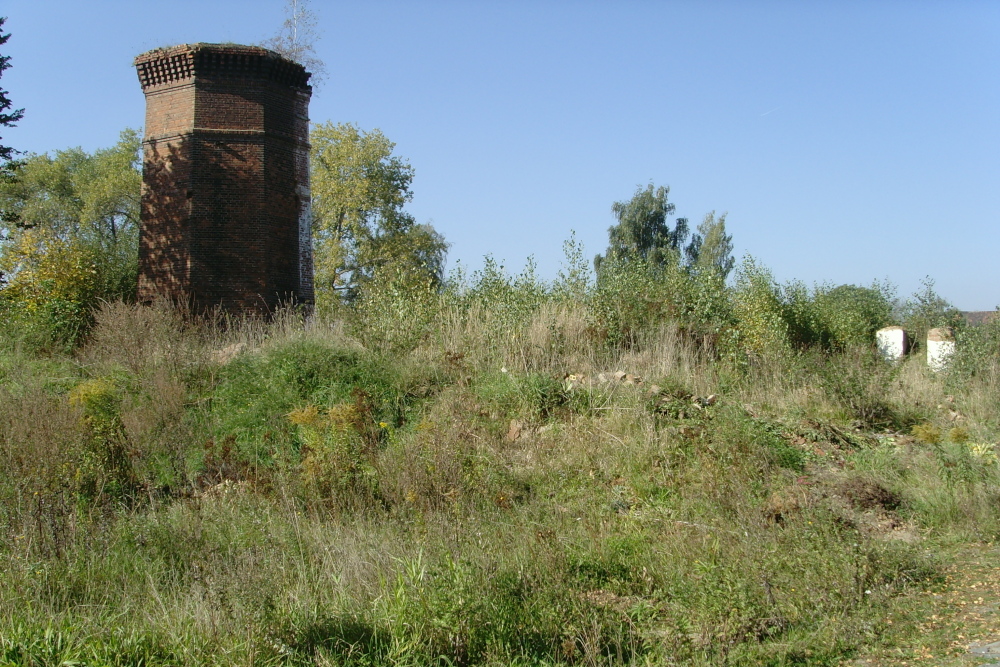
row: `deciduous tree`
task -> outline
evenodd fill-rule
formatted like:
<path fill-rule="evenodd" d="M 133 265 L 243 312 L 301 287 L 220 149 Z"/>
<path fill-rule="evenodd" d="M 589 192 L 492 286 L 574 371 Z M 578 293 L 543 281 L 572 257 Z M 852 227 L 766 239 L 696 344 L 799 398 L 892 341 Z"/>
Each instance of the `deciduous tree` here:
<path fill-rule="evenodd" d="M 389 269 L 398 277 L 401 273 L 416 282 L 440 282 L 447 243 L 430 225 L 420 225 L 403 208 L 412 198 L 413 169 L 407 161 L 393 154 L 394 144 L 377 129 L 366 133 L 350 123 L 333 124 L 328 122 L 315 127 L 311 135 L 311 184 L 313 196 L 316 282 L 319 299 L 354 300 L 366 284 Z"/>
<path fill-rule="evenodd" d="M 688 248 L 689 259 L 692 266 L 699 271 L 711 270 L 718 271 L 723 279 L 727 277 L 735 265 L 735 260 L 732 254 L 733 249 L 732 236 L 726 234 L 726 213 L 716 218 L 714 211 L 705 216 Z"/>
<path fill-rule="evenodd" d="M 618 223 L 609 228 L 609 245 L 605 255 L 598 255 L 595 259 L 595 267 L 599 272 L 601 263 L 607 259 L 618 261 L 643 260 L 653 266 L 660 266 L 672 261 L 679 261 L 689 234 L 688 219 L 678 217 L 672 230 L 667 219 L 675 212 L 675 205 L 668 201 L 669 187 L 665 186 L 656 187 L 651 183 L 644 188 L 639 187 L 630 200 L 617 202 L 611 206 Z"/>
<path fill-rule="evenodd" d="M 285 8 L 286 18 L 277 34 L 261 44 L 265 47 L 279 53 L 289 59 L 301 64 L 312 74 L 311 81 L 314 86 L 321 84 L 326 74 L 325 63 L 316 55 L 315 44 L 319 39 L 317 15 L 309 8 L 309 0 L 287 0 Z"/>
<path fill-rule="evenodd" d="M 98 299 L 134 298 L 136 284 L 139 207 L 141 176 L 138 158 L 139 134 L 127 129 L 114 147 L 88 153 L 79 148 L 58 151 L 53 155 L 33 155 L 23 159 L 0 186 L 0 274 L 3 278 L 0 301 L 6 315 L 33 316 L 41 312 L 71 336 L 81 330 Z"/>

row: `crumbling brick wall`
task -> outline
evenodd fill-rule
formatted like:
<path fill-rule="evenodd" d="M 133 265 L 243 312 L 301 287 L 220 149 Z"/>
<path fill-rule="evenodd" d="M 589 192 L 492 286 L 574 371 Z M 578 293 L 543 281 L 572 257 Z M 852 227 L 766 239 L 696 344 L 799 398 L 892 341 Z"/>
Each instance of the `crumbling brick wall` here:
<path fill-rule="evenodd" d="M 199 310 L 220 307 L 229 312 L 268 312 L 284 302 L 313 302 L 311 235 L 309 224 L 308 121 L 309 73 L 300 65 L 262 48 L 236 45 L 194 44 L 154 50 L 138 56 L 135 62 L 146 100 L 138 295 L 143 302 L 162 296 L 189 303 Z"/>

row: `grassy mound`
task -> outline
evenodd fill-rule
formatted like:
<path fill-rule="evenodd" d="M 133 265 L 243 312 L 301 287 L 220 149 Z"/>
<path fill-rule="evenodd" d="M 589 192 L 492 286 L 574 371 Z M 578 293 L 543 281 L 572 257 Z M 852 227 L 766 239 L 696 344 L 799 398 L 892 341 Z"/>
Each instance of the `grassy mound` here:
<path fill-rule="evenodd" d="M 997 538 L 1000 467 L 992 443 L 998 418 L 990 373 L 954 386 L 924 370 L 920 358 L 889 367 L 864 348 L 832 346 L 733 355 L 723 333 L 714 339 L 663 321 L 611 338 L 585 304 L 533 297 L 530 303 L 459 301 L 445 294 L 416 320 L 309 320 L 287 312 L 270 323 L 191 324 L 167 309 L 107 304 L 83 347 L 70 356 L 44 356 L 6 347 L 0 364 L 0 665 L 252 665 L 641 664 L 744 665 L 837 664 L 864 648 L 896 641 L 887 617 L 902 596 L 940 576 L 936 544 Z"/>

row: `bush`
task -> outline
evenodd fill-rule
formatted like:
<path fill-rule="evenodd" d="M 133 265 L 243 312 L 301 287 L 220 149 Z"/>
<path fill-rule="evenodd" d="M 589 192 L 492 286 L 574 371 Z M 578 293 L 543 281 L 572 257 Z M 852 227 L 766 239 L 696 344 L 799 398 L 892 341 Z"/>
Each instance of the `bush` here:
<path fill-rule="evenodd" d="M 4 257 L 6 261 L 19 267 L 11 280 L 0 293 L 0 313 L 4 316 L 9 334 L 14 334 L 32 347 L 46 349 L 62 346 L 71 349 L 87 329 L 91 320 L 91 309 L 100 293 L 97 260 L 83 247 L 58 238 L 43 238 L 42 234 L 28 230 L 21 235 L 15 248 L 8 248 Z"/>
<path fill-rule="evenodd" d="M 898 366 L 887 364 L 870 345 L 847 348 L 842 352 L 831 353 L 828 357 L 814 359 L 814 368 L 821 386 L 844 410 L 847 419 L 866 429 L 904 426 L 888 398 L 890 389 L 899 370 Z"/>
<path fill-rule="evenodd" d="M 372 425 L 382 421 L 395 426 L 403 422 L 408 401 L 393 368 L 385 360 L 356 349 L 304 337 L 281 341 L 256 353 L 242 354 L 222 369 L 218 386 L 214 392 L 212 411 L 215 422 L 215 440 L 222 443 L 231 438 L 241 460 L 250 465 L 269 465 L 295 456 L 292 425 L 286 417 L 291 411 L 310 405 L 329 407 L 345 403 L 354 404 L 362 391 L 367 405 L 364 416 Z"/>
<path fill-rule="evenodd" d="M 389 276 L 378 275 L 366 284 L 352 314 L 352 331 L 367 348 L 382 354 L 397 355 L 408 353 L 425 339 L 432 331 L 432 324 L 440 306 L 440 298 L 436 287 L 432 282 L 414 283 L 412 277 L 401 274 L 394 274 Z"/>
<path fill-rule="evenodd" d="M 680 331 L 698 341 L 712 345 L 733 326 L 732 308 L 722 272 L 712 270 L 696 270 L 685 267 L 675 261 L 661 264 L 639 259 L 621 259 L 610 257 L 602 262 L 595 290 L 589 303 L 596 330 L 613 347 L 634 348 L 644 335 L 667 323 L 677 326 Z"/>
<path fill-rule="evenodd" d="M 125 130 L 116 146 L 89 154 L 78 148 L 58 151 L 53 155 L 33 155 L 18 164 L 11 178 L 0 180 L 0 215 L 7 224 L 4 242 L 0 244 L 0 270 L 8 281 L 0 290 L 0 315 L 6 322 L 7 336 L 16 335 L 32 348 L 71 350 L 92 323 L 92 313 L 101 300 L 134 300 L 138 267 L 138 228 L 141 176 L 139 160 L 140 137 L 136 131 Z"/>
<path fill-rule="evenodd" d="M 1000 317 L 993 317 L 978 326 L 961 329 L 956 336 L 956 350 L 949 363 L 949 380 L 952 385 L 958 387 L 973 381 L 994 382 L 1000 377 Z"/>
<path fill-rule="evenodd" d="M 121 408 L 123 389 L 115 378 L 97 377 L 80 383 L 70 391 L 68 398 L 71 405 L 79 407 L 83 414 L 83 421 L 89 432 L 89 438 L 75 473 L 77 492 L 83 497 L 91 500 L 109 497 L 115 499 L 130 499 L 140 487 L 134 471 L 130 445 L 121 419 Z"/>
<path fill-rule="evenodd" d="M 474 272 L 469 279 L 460 267 L 449 276 L 442 294 L 443 304 L 433 342 L 442 347 L 447 354 L 459 354 L 474 366 L 490 367 L 496 369 L 505 364 L 513 364 L 515 358 L 522 370 L 527 370 L 527 356 L 534 356 L 531 327 L 532 320 L 546 304 L 552 304 L 554 299 L 548 286 L 537 278 L 533 261 L 529 260 L 523 271 L 514 277 L 508 274 L 502 264 L 487 256 L 482 270 Z"/>
<path fill-rule="evenodd" d="M 892 292 L 887 286 L 876 283 L 869 287 L 861 287 L 853 285 L 843 285 L 832 288 L 822 287 L 817 289 L 813 298 L 815 318 L 819 326 L 817 342 L 828 348 L 871 347 L 875 344 L 875 332 L 891 323 L 892 311 Z"/>
<path fill-rule="evenodd" d="M 789 324 L 785 316 L 785 309 L 780 289 L 770 272 L 748 255 L 737 270 L 736 283 L 733 295 L 733 308 L 738 334 L 737 343 L 743 351 L 753 356 L 781 354 L 790 348 Z"/>
<path fill-rule="evenodd" d="M 914 349 L 922 349 L 929 329 L 940 327 L 949 327 L 960 331 L 964 327 L 965 321 L 960 311 L 953 306 L 936 292 L 934 288 L 934 280 L 928 276 L 921 281 L 922 289 L 912 295 L 912 297 L 900 305 L 897 316 L 910 336 Z"/>
<path fill-rule="evenodd" d="M 663 305 L 657 298 L 661 290 L 655 269 L 650 265 L 640 260 L 624 260 L 616 258 L 607 258 L 602 263 L 591 305 L 595 326 L 601 336 L 610 346 L 634 347 L 642 333 L 650 329 L 664 318 Z"/>
<path fill-rule="evenodd" d="M 875 332 L 892 321 L 892 291 L 888 286 L 876 283 L 869 287 L 861 287 L 853 285 L 841 285 L 837 287 L 819 286 L 811 290 L 801 282 L 792 281 L 781 288 L 785 319 L 788 324 L 791 341 L 798 347 L 818 346 L 826 350 L 841 350 L 851 347 L 873 346 L 875 342 Z"/>
<path fill-rule="evenodd" d="M 385 422 L 373 423 L 365 395 L 357 391 L 354 403 L 341 403 L 323 411 L 312 405 L 294 410 L 288 414 L 289 421 L 296 425 L 301 447 L 301 477 L 308 495 L 347 509 L 363 509 L 379 498 L 379 487 L 376 467 L 378 450 L 383 430 L 390 426 Z"/>
<path fill-rule="evenodd" d="M 548 375 L 533 373 L 522 375 L 504 370 L 499 373 L 489 375 L 484 377 L 476 384 L 475 389 L 478 396 L 505 418 L 522 419 L 533 421 L 547 420 L 557 417 L 560 409 L 569 403 L 570 398 L 561 379 Z"/>

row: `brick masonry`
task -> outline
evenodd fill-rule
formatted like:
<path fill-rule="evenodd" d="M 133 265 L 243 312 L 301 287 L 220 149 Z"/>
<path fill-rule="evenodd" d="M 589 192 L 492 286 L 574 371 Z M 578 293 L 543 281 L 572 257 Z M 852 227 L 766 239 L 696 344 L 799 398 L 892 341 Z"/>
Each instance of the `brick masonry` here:
<path fill-rule="evenodd" d="M 302 66 L 263 48 L 237 45 L 193 44 L 154 50 L 136 57 L 135 63 L 146 100 L 146 115 L 140 235 L 139 299 L 147 303 L 160 296 L 192 304 L 198 311 L 220 308 L 229 312 L 269 312 L 285 302 L 310 303 L 314 300 L 309 206 L 308 135 L 309 75 Z"/>

